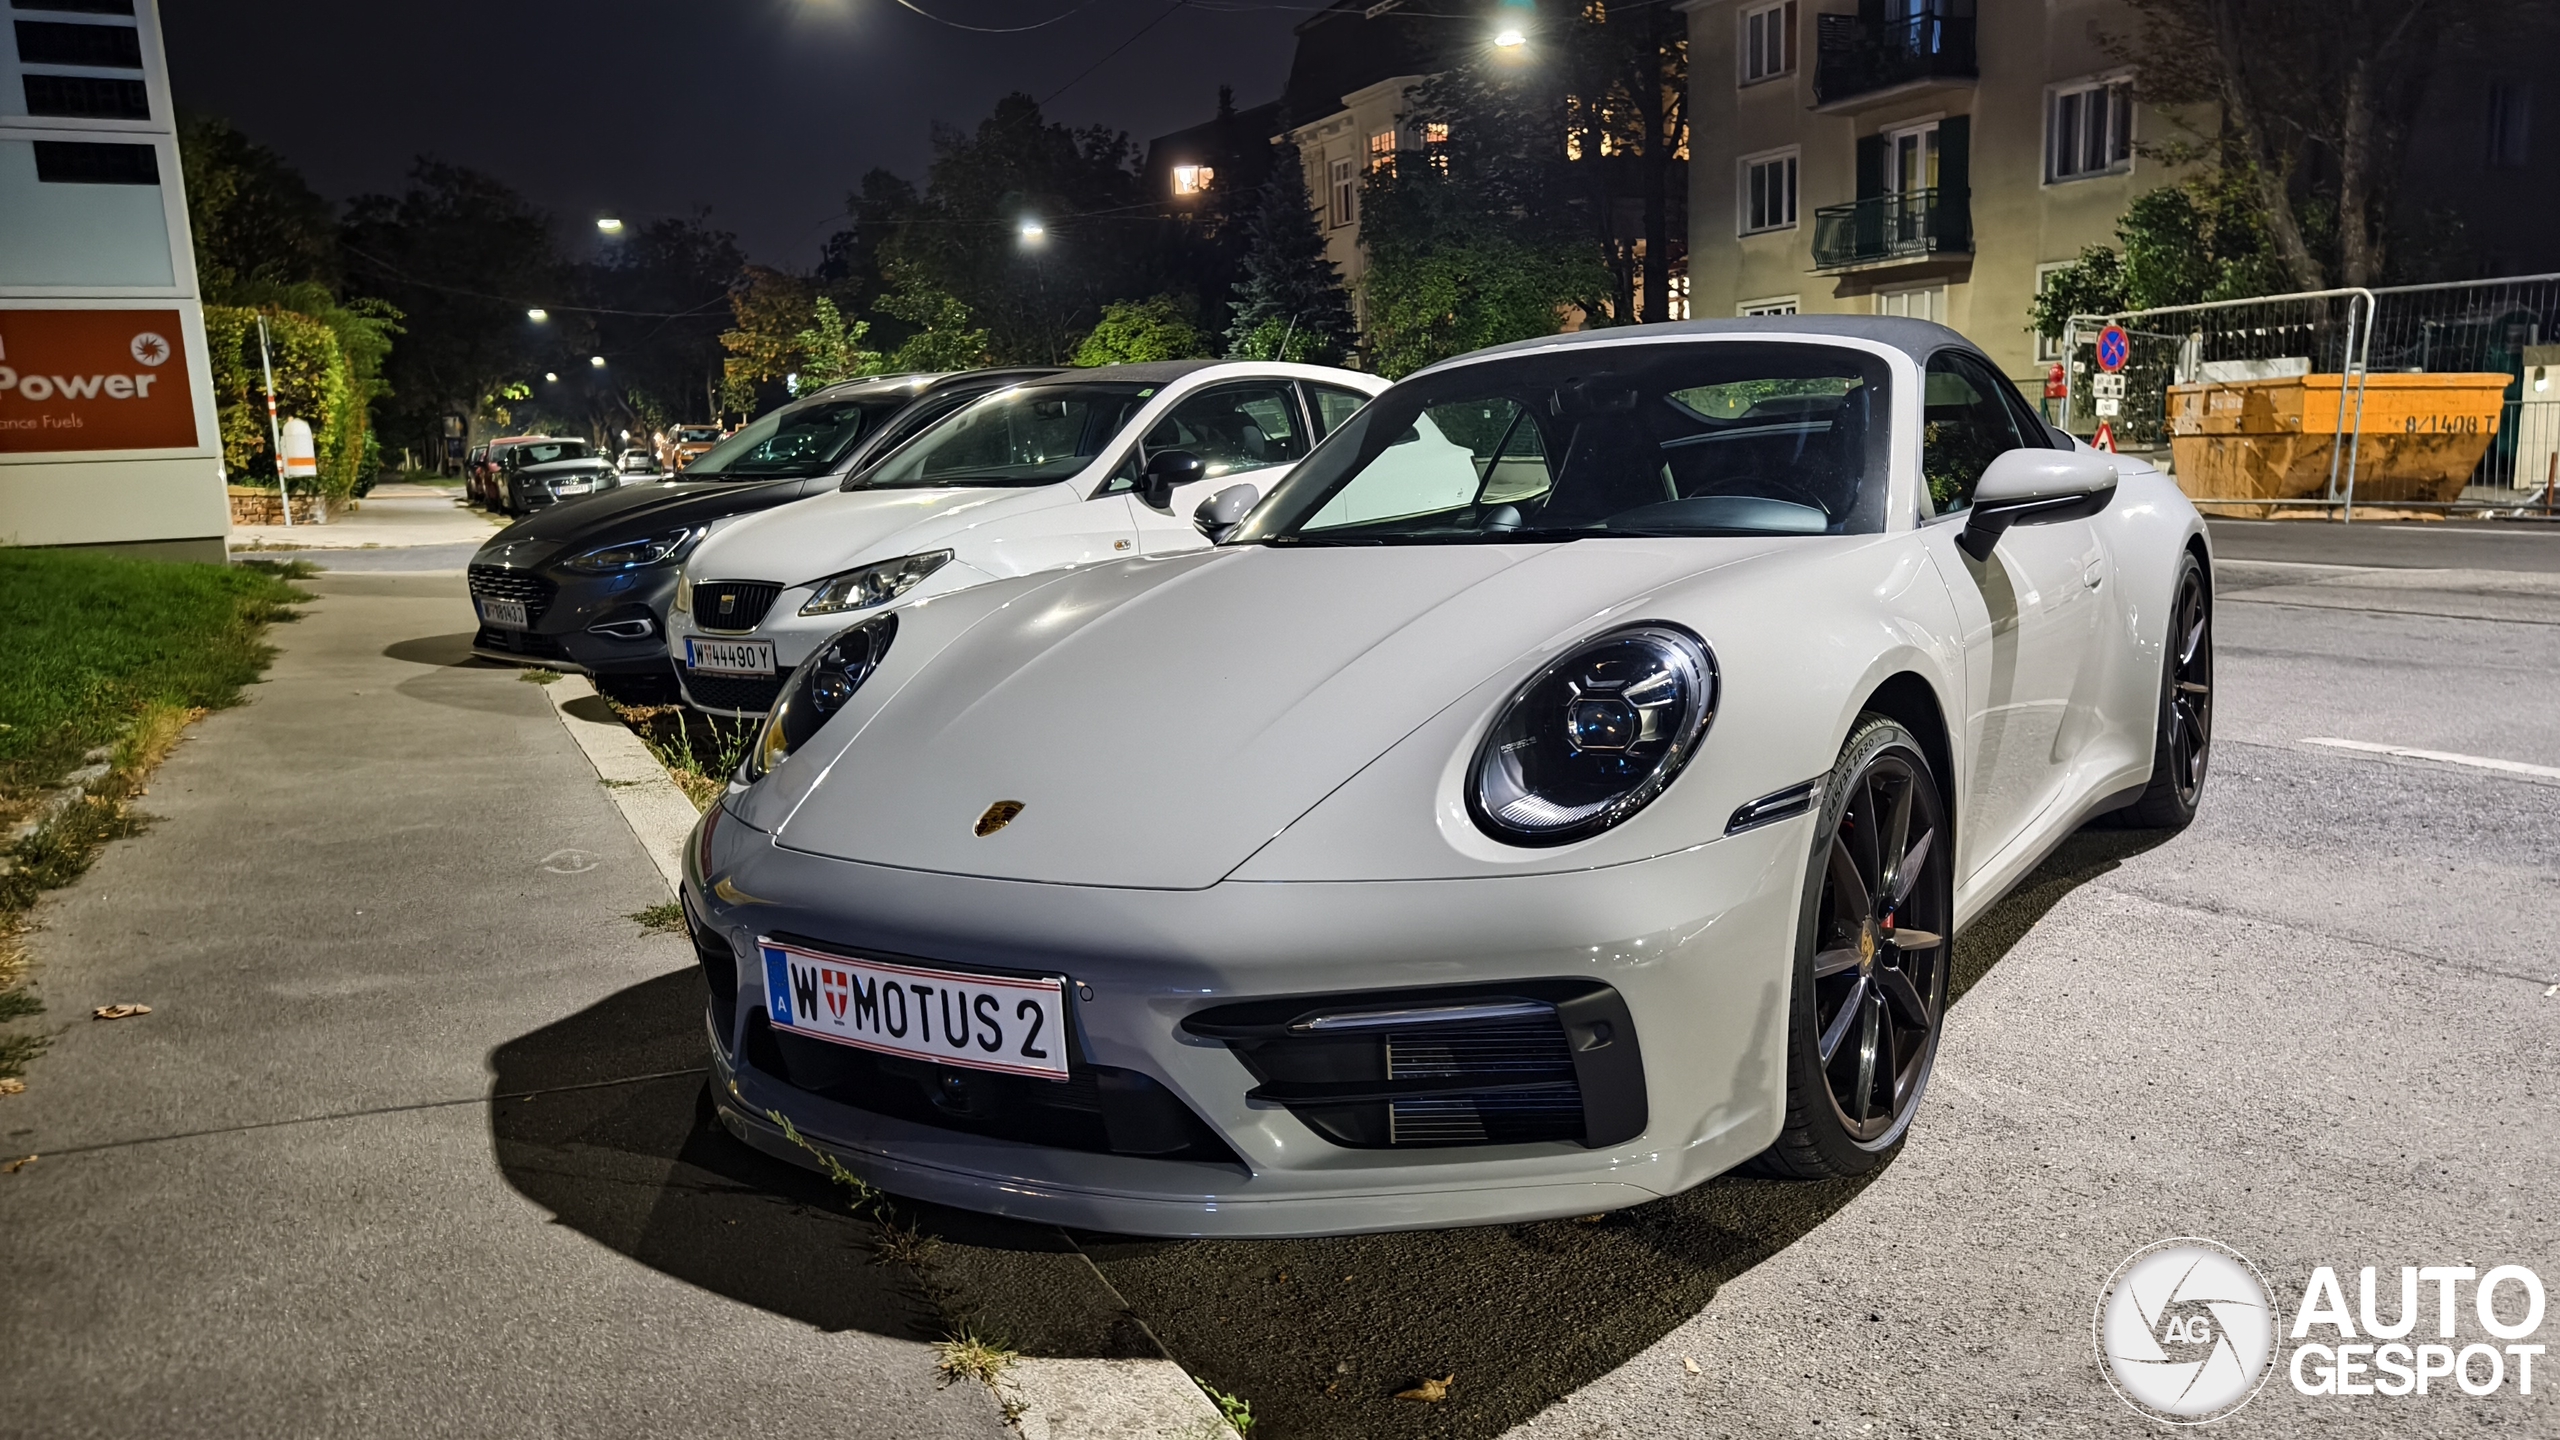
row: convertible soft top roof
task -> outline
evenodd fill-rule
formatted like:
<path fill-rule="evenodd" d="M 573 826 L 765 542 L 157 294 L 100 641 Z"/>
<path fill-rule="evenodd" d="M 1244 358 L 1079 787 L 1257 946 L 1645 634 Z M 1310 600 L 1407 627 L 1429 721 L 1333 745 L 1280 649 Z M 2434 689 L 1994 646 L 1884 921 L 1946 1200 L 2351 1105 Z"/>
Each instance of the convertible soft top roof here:
<path fill-rule="evenodd" d="M 1165 385 L 1206 367 L 1227 362 L 1210 359 L 1185 360 L 1124 364 L 1062 371 L 1024 382 L 1029 385 L 1102 382 Z"/>
<path fill-rule="evenodd" d="M 1930 321 L 1890 316 L 1818 315 L 1810 316 L 1771 316 L 1694 320 L 1609 328 L 1508 342 L 1433 364 L 1425 373 L 1503 355 L 1599 343 L 1706 336 L 1755 335 L 1835 337 L 1867 341 L 1901 349 L 1918 361 L 1950 345 L 1976 351 L 1974 344 L 1953 329 Z"/>

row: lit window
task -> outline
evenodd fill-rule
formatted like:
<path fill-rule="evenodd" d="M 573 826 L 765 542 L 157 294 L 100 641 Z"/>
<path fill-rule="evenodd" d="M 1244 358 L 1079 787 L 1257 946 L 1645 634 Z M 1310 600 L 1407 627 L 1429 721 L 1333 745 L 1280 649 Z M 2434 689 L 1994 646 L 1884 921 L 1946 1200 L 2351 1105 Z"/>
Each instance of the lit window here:
<path fill-rule="evenodd" d="M 1424 145 L 1428 147 L 1444 145 L 1448 142 L 1450 133 L 1449 124 L 1442 122 L 1428 122 L 1422 126 Z"/>
<path fill-rule="evenodd" d="M 2116 80 L 2053 90 L 2048 105 L 2046 160 L 2048 182 L 2119 171 L 2130 167 L 2131 98 L 2129 81 Z"/>
<path fill-rule="evenodd" d="M 1371 171 L 1383 171 L 1392 170 L 1397 149 L 1397 138 L 1395 130 L 1391 128 L 1372 134 L 1367 141 L 1368 167 Z"/>
<path fill-rule="evenodd" d="M 1740 163 L 1742 192 L 1739 203 L 1739 233 L 1748 234 L 1789 228 L 1797 225 L 1798 153 L 1792 150 L 1759 157 L 1747 157 Z"/>
<path fill-rule="evenodd" d="M 1781 2 L 1746 11 L 1741 18 L 1742 34 L 1741 80 L 1745 85 L 1794 72 L 1797 65 L 1797 0 Z"/>
<path fill-rule="evenodd" d="M 1336 228 L 1351 225 L 1355 218 L 1355 205 L 1357 189 L 1353 162 L 1349 157 L 1331 160 L 1329 167 L 1329 187 L 1331 199 L 1330 224 Z"/>
<path fill-rule="evenodd" d="M 1214 171 L 1211 167 L 1195 165 L 1178 165 L 1173 168 L 1173 191 L 1178 196 L 1200 194 L 1207 190 L 1214 178 Z"/>

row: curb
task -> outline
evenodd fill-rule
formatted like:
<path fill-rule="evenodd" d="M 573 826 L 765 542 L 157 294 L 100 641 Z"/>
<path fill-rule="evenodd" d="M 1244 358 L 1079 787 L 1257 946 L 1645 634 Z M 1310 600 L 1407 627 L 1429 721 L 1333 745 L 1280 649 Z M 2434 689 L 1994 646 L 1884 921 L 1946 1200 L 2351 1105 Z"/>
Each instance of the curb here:
<path fill-rule="evenodd" d="M 568 675 L 541 687 L 563 726 L 590 762 L 673 896 L 681 887 L 684 845 L 700 815 L 640 738 L 621 722 L 585 676 Z"/>
<path fill-rule="evenodd" d="M 1187 1373 L 1170 1360 L 1053 1359 L 1025 1357 L 1005 1367 L 998 1391 L 1024 1440 L 1232 1440 L 1236 1433 Z"/>

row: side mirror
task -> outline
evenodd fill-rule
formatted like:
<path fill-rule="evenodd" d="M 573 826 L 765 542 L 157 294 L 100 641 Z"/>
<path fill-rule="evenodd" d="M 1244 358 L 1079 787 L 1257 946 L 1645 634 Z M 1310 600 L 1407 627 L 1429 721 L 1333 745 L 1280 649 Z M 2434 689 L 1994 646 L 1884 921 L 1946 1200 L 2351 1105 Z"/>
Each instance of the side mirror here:
<path fill-rule="evenodd" d="M 1986 469 L 1974 491 L 1966 525 L 1956 544 L 1974 561 L 1987 561 L 2002 534 L 2013 524 L 2052 523 L 2094 515 L 2110 504 L 2117 486 L 2117 471 L 2111 458 L 2097 452 L 2017 449 L 1998 455 Z"/>
<path fill-rule="evenodd" d="M 1251 510 L 1261 497 L 1254 485 L 1241 483 L 1220 490 L 1203 502 L 1194 513 L 1194 523 L 1212 543 L 1220 543 Z"/>
<path fill-rule="evenodd" d="M 1149 458 L 1142 473 L 1137 492 L 1142 502 L 1161 511 L 1170 511 L 1173 491 L 1206 477 L 1206 463 L 1193 453 L 1179 449 L 1160 451 Z"/>

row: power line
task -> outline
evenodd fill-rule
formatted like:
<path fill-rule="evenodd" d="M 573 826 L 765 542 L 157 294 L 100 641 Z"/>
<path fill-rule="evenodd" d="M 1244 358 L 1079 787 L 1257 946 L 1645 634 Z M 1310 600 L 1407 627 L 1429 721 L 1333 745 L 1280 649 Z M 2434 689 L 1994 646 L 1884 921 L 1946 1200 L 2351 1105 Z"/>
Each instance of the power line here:
<path fill-rule="evenodd" d="M 1174 0 L 1170 6 L 1137 30 L 1121 43 L 1067 82 L 1035 103 L 1044 107 L 1091 75 L 1177 11 L 1183 8 L 1191 0 Z"/>
<path fill-rule="evenodd" d="M 985 27 L 949 20 L 926 11 L 909 0 L 896 0 L 901 6 L 926 19 L 953 29 L 982 34 L 1012 34 L 1041 29 L 1070 17 L 1089 7 L 1094 0 L 1086 0 L 1070 9 L 1048 19 L 1028 25 L 1011 27 Z"/>

